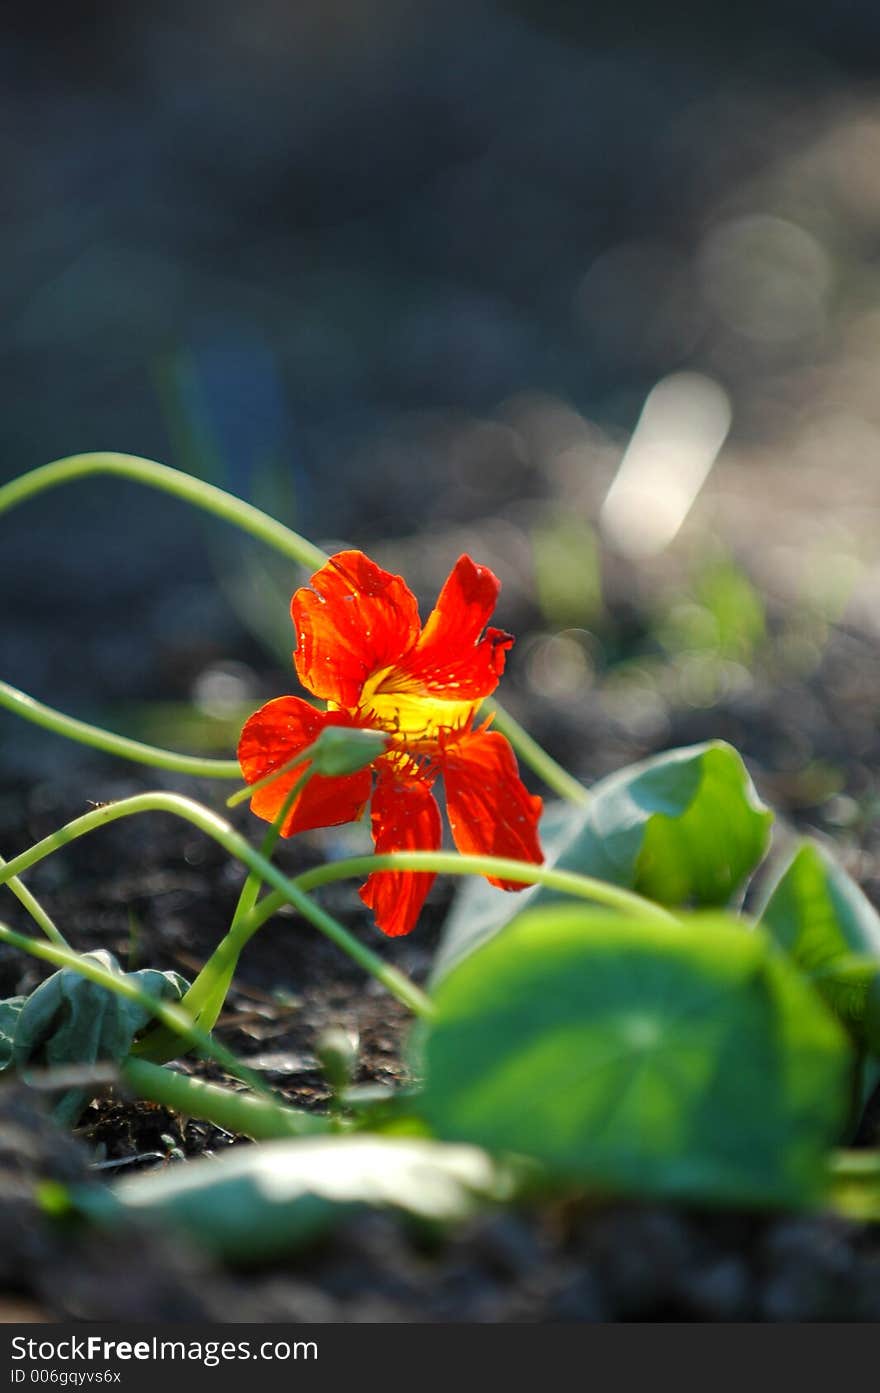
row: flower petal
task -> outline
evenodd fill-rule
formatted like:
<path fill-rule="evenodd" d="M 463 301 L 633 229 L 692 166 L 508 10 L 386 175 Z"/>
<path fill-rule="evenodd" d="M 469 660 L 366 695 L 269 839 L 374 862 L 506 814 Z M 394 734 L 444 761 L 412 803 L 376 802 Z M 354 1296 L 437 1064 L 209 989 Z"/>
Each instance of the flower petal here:
<path fill-rule="evenodd" d="M 441 817 L 429 783 L 425 780 L 402 780 L 392 773 L 383 773 L 376 785 L 372 803 L 372 832 L 377 854 L 406 850 L 437 850 L 443 841 Z M 401 936 L 409 933 L 414 927 L 426 897 L 436 877 L 434 873 L 385 871 L 371 874 L 359 892 L 364 903 L 373 909 L 378 927 L 389 936 Z"/>
<path fill-rule="evenodd" d="M 506 652 L 514 642 L 512 636 L 499 629 L 485 627 L 494 610 L 500 590 L 500 582 L 490 569 L 476 564 L 468 555 L 462 555 L 456 563 L 445 584 L 416 644 L 398 665 L 399 669 L 424 689 L 448 700 L 480 699 L 494 692 L 504 668 Z"/>
<path fill-rule="evenodd" d="M 402 578 L 380 568 L 360 551 L 353 550 L 337 553 L 311 577 L 310 588 L 300 588 L 293 596 L 290 609 L 297 634 L 297 648 L 293 658 L 302 685 L 318 696 L 350 710 L 356 709 L 363 684 L 372 673 L 391 666 L 415 643 L 420 630 L 417 601 Z"/>
<path fill-rule="evenodd" d="M 443 771 L 450 828 L 457 848 L 462 853 L 501 856 L 540 864 L 544 860 L 537 831 L 543 800 L 530 794 L 519 778 L 514 754 L 507 740 L 498 732 L 480 730 L 468 733 L 448 745 L 443 758 Z M 524 889 L 522 883 L 487 877 L 493 885 L 509 890 Z"/>
<path fill-rule="evenodd" d="M 268 702 L 249 718 L 243 729 L 238 748 L 238 756 L 246 782 L 254 783 L 286 764 L 316 739 L 327 726 L 353 724 L 343 712 L 320 712 L 298 697 L 281 697 Z M 369 767 L 352 775 L 332 778 L 314 775 L 285 818 L 281 834 L 286 837 L 305 830 L 348 822 L 359 818 L 370 796 L 371 776 Z M 251 812 L 270 822 L 274 821 L 291 789 L 304 771 L 304 766 L 281 776 L 251 798 Z"/>

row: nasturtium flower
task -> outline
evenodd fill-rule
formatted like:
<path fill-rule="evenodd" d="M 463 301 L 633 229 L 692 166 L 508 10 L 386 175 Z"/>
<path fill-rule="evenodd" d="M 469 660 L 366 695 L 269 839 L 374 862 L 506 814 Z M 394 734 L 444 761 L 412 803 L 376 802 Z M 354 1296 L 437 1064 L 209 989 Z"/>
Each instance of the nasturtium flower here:
<path fill-rule="evenodd" d="M 420 622 L 417 601 L 402 578 L 382 569 L 359 550 L 336 553 L 292 598 L 291 611 L 298 643 L 293 658 L 301 685 L 327 705 L 322 711 L 297 696 L 283 696 L 270 701 L 246 721 L 237 751 L 246 782 L 256 783 L 289 763 L 329 727 L 368 729 L 385 733 L 384 750 L 365 767 L 333 778 L 315 772 L 284 817 L 282 836 L 357 820 L 371 802 L 371 827 L 376 853 L 439 849 L 442 836 L 441 814 L 433 790 L 441 776 L 450 828 L 459 852 L 509 857 L 534 863 L 543 861 L 537 830 L 542 801 L 528 792 L 519 778 L 514 753 L 504 736 L 474 721 L 481 702 L 496 689 L 513 637 L 488 625 L 501 587 L 496 575 L 464 555 L 455 564 L 424 627 Z M 429 873 L 384 871 L 371 874 L 359 892 L 385 933 L 396 937 L 412 931 L 435 876 Z M 251 811 L 268 822 L 276 820 L 303 767 L 284 773 L 252 794 Z M 508 890 L 523 889 L 520 883 L 490 878 L 491 883 Z"/>

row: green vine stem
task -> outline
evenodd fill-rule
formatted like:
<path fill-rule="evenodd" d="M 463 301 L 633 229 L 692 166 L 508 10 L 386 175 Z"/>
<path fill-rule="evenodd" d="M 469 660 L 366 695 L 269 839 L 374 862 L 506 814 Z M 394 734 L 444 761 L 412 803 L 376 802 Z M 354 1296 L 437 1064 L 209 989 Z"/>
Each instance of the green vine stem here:
<path fill-rule="evenodd" d="M 7 886 L 49 940 L 62 948 L 69 949 L 70 946 L 51 918 L 32 893 L 15 875 L 6 881 Z M 0 855 L 0 872 L 8 865 L 4 858 Z"/>
<path fill-rule="evenodd" d="M 568 895 L 669 924 L 678 923 L 674 915 L 656 903 L 616 885 L 577 873 L 510 859 L 487 856 L 462 855 L 449 852 L 413 852 L 409 851 L 349 858 L 328 863 L 298 875 L 292 883 L 302 891 L 310 891 L 341 879 L 358 877 L 382 870 L 434 872 L 441 874 L 490 876 L 519 881 L 524 885 L 541 885 Z M 284 904 L 284 896 L 270 891 L 259 903 L 243 927 L 251 935 Z"/>
<path fill-rule="evenodd" d="M 252 505 L 211 484 L 175 469 L 140 457 L 114 452 L 96 452 L 72 456 L 43 466 L 0 486 L 0 514 L 53 487 L 94 475 L 109 474 L 162 490 L 237 526 L 309 570 L 318 569 L 327 559 L 327 554 L 306 539 Z M 3 684 L 0 701 L 18 714 L 65 735 L 130 759 L 186 773 L 206 773 L 214 777 L 238 777 L 238 768 L 230 775 L 231 763 L 179 755 L 125 739 L 61 715 Z M 500 705 L 492 701 L 497 727 L 503 731 L 522 759 L 546 784 L 566 800 L 584 804 L 588 795 L 582 785 L 544 751 Z"/>
<path fill-rule="evenodd" d="M 250 931 L 242 940 L 241 927 L 254 908 L 263 885 L 262 877 L 251 869 L 241 890 L 228 932 L 202 969 L 182 1000 L 182 1007 L 202 1029 L 209 1031 L 213 1028 L 222 1010 L 242 948 L 252 935 Z M 175 1037 L 161 1027 L 146 1034 L 137 1044 L 134 1051 L 139 1057 L 163 1063 L 177 1056 Z M 303 791 L 311 776 L 311 770 L 307 770 L 296 782 L 288 793 L 276 818 L 269 828 L 260 847 L 260 855 L 269 860 L 279 837 L 281 828 L 292 804 Z"/>
<path fill-rule="evenodd" d="M 70 822 L 9 862 L 0 872 L 0 885 L 19 874 L 75 839 L 118 819 L 146 812 L 166 812 L 188 821 L 219 843 L 230 855 L 243 862 L 276 890 L 310 922 L 379 981 L 409 1009 L 419 1015 L 431 1015 L 433 1008 L 429 998 L 399 970 L 385 962 L 344 928 L 337 920 L 311 901 L 304 891 L 257 851 L 221 817 L 196 802 L 177 794 L 152 791 L 105 805 Z"/>
<path fill-rule="evenodd" d="M 326 864 L 295 877 L 289 884 L 305 893 L 341 879 L 364 876 L 376 871 L 429 871 L 457 875 L 491 875 L 544 886 L 575 897 L 668 924 L 678 922 L 669 911 L 631 891 L 594 878 L 516 860 L 438 852 L 405 852 L 350 858 Z M 209 1029 L 218 1015 L 240 954 L 252 936 L 291 898 L 284 892 L 272 891 L 245 912 L 236 912 L 232 925 L 198 975 L 182 1004 Z M 138 1050 L 147 1058 L 168 1059 L 167 1040 L 146 1038 Z"/>
<path fill-rule="evenodd" d="M 285 798 L 275 818 L 269 827 L 259 848 L 259 855 L 269 862 L 281 834 L 281 830 L 290 809 L 304 791 L 310 780 L 313 771 L 310 767 L 296 781 Z M 263 878 L 256 870 L 251 869 L 240 894 L 232 919 L 229 932 L 232 936 L 255 907 L 263 885 Z"/>
<path fill-rule="evenodd" d="M 116 734 L 64 714 L 36 700 L 8 683 L 0 681 L 0 706 L 56 734 L 131 761 L 192 776 L 241 780 L 241 770 L 237 761 L 206 758 L 176 753 Z"/>
<path fill-rule="evenodd" d="M 327 560 L 326 554 L 313 544 L 257 508 L 216 486 L 165 465 L 129 454 L 113 452 L 93 452 L 71 456 L 40 467 L 9 482 L 0 488 L 0 514 L 53 487 L 96 475 L 110 475 L 127 479 L 171 494 L 244 530 L 307 569 L 316 570 Z"/>
<path fill-rule="evenodd" d="M 437 852 L 406 852 L 356 857 L 329 863 L 297 876 L 289 883 L 304 893 L 341 879 L 368 875 L 374 871 L 429 871 L 457 875 L 491 875 L 545 886 L 565 894 L 668 924 L 678 922 L 673 915 L 662 907 L 626 889 L 590 877 L 515 860 Z M 201 970 L 183 1002 L 192 1015 L 210 1028 L 219 1011 L 239 957 L 251 937 L 291 898 L 285 893 L 273 890 L 245 914 L 236 914 L 230 929 Z M 168 1059 L 167 1041 L 158 1036 L 145 1038 L 138 1052 L 149 1058 Z"/>
<path fill-rule="evenodd" d="M 328 1119 L 251 1094 L 246 1094 L 182 1074 L 140 1058 L 128 1057 L 120 1067 L 121 1080 L 138 1096 L 193 1118 L 205 1120 L 233 1133 L 246 1135 L 257 1141 L 306 1136 L 329 1131 L 332 1125 Z"/>
<path fill-rule="evenodd" d="M 293 758 L 253 783 L 245 785 L 226 798 L 226 806 L 231 809 L 248 800 L 264 788 L 269 786 L 278 779 L 299 769 L 308 759 L 310 754 L 313 750 L 315 741 L 311 743 Z"/>
<path fill-rule="evenodd" d="M 514 718 L 493 698 L 489 698 L 481 706 L 481 715 L 492 714 L 494 728 L 505 736 L 524 762 L 540 777 L 547 786 L 567 801 L 582 805 L 590 802 L 590 795 L 587 789 L 552 758 Z"/>

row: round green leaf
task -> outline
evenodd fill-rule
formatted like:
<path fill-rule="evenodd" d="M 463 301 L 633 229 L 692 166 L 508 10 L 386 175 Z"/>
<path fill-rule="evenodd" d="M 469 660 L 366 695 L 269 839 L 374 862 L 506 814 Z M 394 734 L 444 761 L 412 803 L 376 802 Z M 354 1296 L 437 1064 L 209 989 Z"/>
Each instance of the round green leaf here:
<path fill-rule="evenodd" d="M 821 1186 L 824 1154 L 838 1138 L 846 1116 L 854 1060 L 846 1037 L 815 991 L 762 935 L 714 914 L 667 926 L 565 906 L 530 911 L 455 968 L 436 990 L 437 1015 L 423 1041 L 427 1082 L 421 1110 L 438 1136 L 534 1157 L 557 1172 L 610 1190 L 728 1202 L 803 1203 Z"/>

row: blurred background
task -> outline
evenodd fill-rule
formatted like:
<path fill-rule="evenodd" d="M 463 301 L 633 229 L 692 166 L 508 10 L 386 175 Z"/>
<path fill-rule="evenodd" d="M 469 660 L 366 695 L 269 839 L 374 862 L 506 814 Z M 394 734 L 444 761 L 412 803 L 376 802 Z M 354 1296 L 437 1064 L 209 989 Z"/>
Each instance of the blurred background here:
<path fill-rule="evenodd" d="M 585 779 L 668 745 L 720 735 L 740 745 L 768 800 L 849 845 L 870 879 L 870 830 L 878 799 L 880 424 L 880 10 L 869 1 L 744 3 L 733 14 L 690 3 L 580 5 L 570 1 L 271 0 L 72 4 L 53 35 L 37 10 L 7 20 L 0 60 L 0 140 L 5 193 L 0 239 L 1 480 L 71 452 L 107 448 L 147 455 L 203 475 L 268 509 L 318 542 L 358 544 L 408 577 L 427 605 L 461 550 L 494 567 L 505 583 L 498 619 L 518 634 L 503 698 L 555 755 Z M 294 688 L 287 602 L 298 577 L 275 557 L 164 496 L 103 480 L 46 496 L 0 521 L 0 675 L 51 705 L 163 744 L 227 753 L 255 702 Z M 5 789 L 93 766 L 94 756 L 0 715 Z"/>

